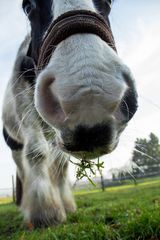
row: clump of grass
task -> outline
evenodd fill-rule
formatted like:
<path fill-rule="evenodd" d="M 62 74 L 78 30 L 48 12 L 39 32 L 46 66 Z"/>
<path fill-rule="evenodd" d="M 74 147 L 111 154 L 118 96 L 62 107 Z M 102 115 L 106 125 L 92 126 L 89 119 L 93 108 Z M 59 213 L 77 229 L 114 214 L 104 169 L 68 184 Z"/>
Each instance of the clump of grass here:
<path fill-rule="evenodd" d="M 79 180 L 85 177 L 86 177 L 93 186 L 97 186 L 96 185 L 91 178 L 93 177 L 91 176 L 96 176 L 97 170 L 100 174 L 101 176 L 102 172 L 102 171 L 104 167 L 104 162 L 100 162 L 99 158 L 98 157 L 97 162 L 93 161 L 94 160 L 90 160 L 83 158 L 85 159 L 83 159 L 78 163 L 73 162 L 70 160 L 73 164 L 77 166 L 76 177 L 77 180 Z"/>

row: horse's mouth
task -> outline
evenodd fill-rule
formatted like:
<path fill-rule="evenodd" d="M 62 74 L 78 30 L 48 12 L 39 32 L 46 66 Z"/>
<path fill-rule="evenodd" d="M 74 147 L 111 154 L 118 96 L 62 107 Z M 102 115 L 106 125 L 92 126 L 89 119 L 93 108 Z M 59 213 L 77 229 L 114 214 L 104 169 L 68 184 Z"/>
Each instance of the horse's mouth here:
<path fill-rule="evenodd" d="M 79 149 L 81 150 L 75 149 L 75 150 L 64 145 L 63 143 L 59 142 L 58 145 L 61 150 L 62 151 L 76 158 L 82 160 L 80 159 L 85 159 L 89 160 L 98 158 L 104 155 L 111 153 L 116 147 L 118 143 L 119 142 L 116 142 L 112 144 L 105 146 L 106 147 L 101 147 L 90 150 L 85 150 Z"/>

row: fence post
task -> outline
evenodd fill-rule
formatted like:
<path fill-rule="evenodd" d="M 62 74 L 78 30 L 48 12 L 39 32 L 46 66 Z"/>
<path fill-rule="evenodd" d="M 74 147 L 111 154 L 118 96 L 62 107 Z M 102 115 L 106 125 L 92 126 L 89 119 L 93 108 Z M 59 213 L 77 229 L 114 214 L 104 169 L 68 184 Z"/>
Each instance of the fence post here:
<path fill-rule="evenodd" d="M 14 176 L 12 174 L 12 197 L 14 204 L 15 202 L 15 189 L 14 180 Z"/>

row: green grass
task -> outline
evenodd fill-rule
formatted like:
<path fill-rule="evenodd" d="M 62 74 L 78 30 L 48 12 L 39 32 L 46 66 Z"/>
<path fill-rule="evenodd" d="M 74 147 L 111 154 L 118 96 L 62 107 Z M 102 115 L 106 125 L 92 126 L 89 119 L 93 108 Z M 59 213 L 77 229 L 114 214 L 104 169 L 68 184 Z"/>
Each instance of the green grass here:
<path fill-rule="evenodd" d="M 32 231 L 27 230 L 22 223 L 22 218 L 16 207 L 12 204 L 0 204 L 0 240 L 5 240 L 9 239 L 14 240 L 71 240 L 160 240 L 160 181 L 158 180 L 142 183 L 136 186 L 132 185 L 128 185 L 117 187 L 108 188 L 104 193 L 98 190 L 87 192 L 81 191 L 76 193 L 76 199 L 78 207 L 77 213 L 68 215 L 67 223 L 57 227 L 53 227 L 45 229 L 41 229 Z"/>

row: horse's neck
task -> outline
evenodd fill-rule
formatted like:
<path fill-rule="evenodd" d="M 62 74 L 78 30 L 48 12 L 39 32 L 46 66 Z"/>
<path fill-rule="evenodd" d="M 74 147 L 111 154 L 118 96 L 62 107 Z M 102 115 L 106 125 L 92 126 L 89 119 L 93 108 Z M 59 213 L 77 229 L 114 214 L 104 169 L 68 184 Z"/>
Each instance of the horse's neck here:
<path fill-rule="evenodd" d="M 94 11 L 95 13 L 95 8 L 92 1 L 90 0 L 67 0 L 69 1 L 63 0 L 54 0 L 53 3 L 53 11 L 54 19 L 55 19 L 62 14 L 69 11 L 74 10 L 87 10 Z"/>

